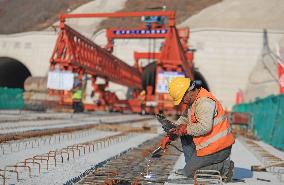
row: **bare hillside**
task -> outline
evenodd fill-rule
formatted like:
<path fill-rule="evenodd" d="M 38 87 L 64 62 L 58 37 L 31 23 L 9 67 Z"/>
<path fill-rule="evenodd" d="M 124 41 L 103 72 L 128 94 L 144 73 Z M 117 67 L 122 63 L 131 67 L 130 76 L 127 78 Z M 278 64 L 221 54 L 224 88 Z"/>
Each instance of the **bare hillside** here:
<path fill-rule="evenodd" d="M 0 34 L 5 34 L 36 30 L 40 30 L 45 28 L 49 26 L 57 20 L 60 13 L 66 12 L 75 8 L 90 1 L 91 0 L 0 0 Z"/>
<path fill-rule="evenodd" d="M 263 29 L 284 30 L 283 14 L 284 6 L 284 0 L 223 0 L 222 2 L 204 9 L 199 13 L 191 17 L 186 21 L 185 20 L 184 25 L 190 25 L 191 28 L 204 28 L 208 27 L 213 28 L 229 28 L 252 29 Z"/>
<path fill-rule="evenodd" d="M 48 27 L 58 20 L 60 13 L 71 11 L 80 6 L 92 0 L 21 0 L 0 0 L 0 25 L 2 25 L 0 28 L 0 34 L 7 34 L 28 31 L 40 30 L 44 29 Z M 189 17 L 200 12 L 203 9 L 223 0 L 152 0 L 127 0 L 124 7 L 121 11 L 152 11 L 156 10 L 160 8 L 165 4 L 168 10 L 173 10 L 177 11 L 177 22 L 180 23 L 185 20 Z M 132 26 L 137 26 L 141 21 L 136 19 L 109 19 L 104 21 L 100 24 L 100 28 L 113 27 L 125 27 L 125 25 Z"/>
<path fill-rule="evenodd" d="M 198 13 L 202 10 L 210 6 L 222 1 L 223 0 L 128 0 L 125 5 L 124 9 L 121 10 L 121 12 L 134 11 L 150 11 L 161 10 L 163 5 L 166 5 L 167 9 L 168 10 L 172 10 L 176 11 L 177 23 L 181 23 L 182 22 L 193 15 Z M 126 25 L 130 27 L 139 26 L 140 22 L 139 18 L 128 19 L 118 18 L 116 19 L 108 19 L 101 22 L 100 26 L 101 28 L 118 27 L 124 27 L 124 29 Z"/>

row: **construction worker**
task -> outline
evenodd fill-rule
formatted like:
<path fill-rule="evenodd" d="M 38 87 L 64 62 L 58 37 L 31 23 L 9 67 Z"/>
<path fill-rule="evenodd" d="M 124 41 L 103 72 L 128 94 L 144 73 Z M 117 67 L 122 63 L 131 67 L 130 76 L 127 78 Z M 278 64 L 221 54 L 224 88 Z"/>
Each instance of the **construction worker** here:
<path fill-rule="evenodd" d="M 146 96 L 146 91 L 144 90 L 140 92 L 138 96 L 138 101 L 142 103 L 144 103 Z"/>
<path fill-rule="evenodd" d="M 74 112 L 75 113 L 79 112 L 83 112 L 82 97 L 83 96 L 82 91 L 82 86 L 80 81 L 78 80 L 80 79 L 75 78 L 73 91 L 72 100 L 72 104 Z"/>
<path fill-rule="evenodd" d="M 146 91 L 144 90 L 140 92 L 137 99 L 138 99 L 139 102 L 141 106 L 141 114 L 144 115 L 146 114 L 146 109 L 145 111 L 146 104 L 145 106 L 146 102 Z"/>
<path fill-rule="evenodd" d="M 170 95 L 173 99 L 175 105 L 182 103 L 187 105 L 187 109 L 182 114 L 176 122 L 177 128 L 170 130 L 174 133 L 180 136 L 186 163 L 183 169 L 176 170 L 176 174 L 187 176 L 192 178 L 196 170 L 201 169 L 210 169 L 219 170 L 224 177 L 224 181 L 230 181 L 233 174 L 234 163 L 229 158 L 232 146 L 235 141 L 234 137 L 231 131 L 231 128 L 226 117 L 225 112 L 220 102 L 209 92 L 200 86 L 202 85 L 196 81 L 192 81 L 188 78 L 178 77 L 170 81 L 168 90 Z"/>

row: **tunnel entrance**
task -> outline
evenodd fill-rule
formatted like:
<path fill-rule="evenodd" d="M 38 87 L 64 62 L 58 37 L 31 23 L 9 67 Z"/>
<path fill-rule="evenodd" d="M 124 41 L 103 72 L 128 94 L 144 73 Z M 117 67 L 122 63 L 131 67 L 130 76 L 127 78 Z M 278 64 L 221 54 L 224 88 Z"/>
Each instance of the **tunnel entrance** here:
<path fill-rule="evenodd" d="M 195 70 L 194 75 L 195 80 L 198 80 L 202 81 L 202 87 L 209 91 L 210 91 L 209 87 L 205 79 L 201 73 L 197 71 L 196 72 Z"/>
<path fill-rule="evenodd" d="M 27 77 L 31 76 L 31 75 L 30 71 L 26 68 L 27 67 L 17 60 L 11 58 L 5 57 L 0 57 L 0 87 L 17 88 L 24 88 L 24 81 L 25 81 Z"/>

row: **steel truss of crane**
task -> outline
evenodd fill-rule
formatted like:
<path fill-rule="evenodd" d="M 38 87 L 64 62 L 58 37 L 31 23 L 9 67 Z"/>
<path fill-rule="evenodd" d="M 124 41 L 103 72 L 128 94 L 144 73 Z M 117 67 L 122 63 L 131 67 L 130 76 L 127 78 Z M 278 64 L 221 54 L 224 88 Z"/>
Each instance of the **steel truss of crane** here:
<path fill-rule="evenodd" d="M 177 29 L 175 25 L 175 11 L 157 11 L 153 12 L 128 12 L 106 13 L 64 14 L 60 15 L 60 29 L 53 53 L 50 60 L 50 71 L 54 70 L 58 65 L 60 69 L 78 73 L 81 81 L 84 74 L 88 74 L 92 76 L 92 84 L 95 91 L 101 94 L 104 105 L 110 104 L 113 106 L 118 100 L 115 94 L 104 90 L 108 84 L 108 80 L 134 89 L 134 99 L 127 102 L 129 106 L 135 107 L 134 112 L 141 112 L 140 103 L 135 100 L 142 89 L 142 84 L 141 75 L 142 69 L 138 64 L 138 60 L 144 58 L 153 59 L 157 59 L 157 72 L 164 71 L 183 71 L 186 76 L 193 78 L 193 53 L 187 49 L 187 42 L 189 35 L 188 29 Z M 83 18 L 100 18 L 139 17 L 145 16 L 163 16 L 167 18 L 167 25 L 157 25 L 153 24 L 152 27 L 144 26 L 137 28 L 132 28 L 118 29 L 112 28 L 108 29 L 106 34 L 108 42 L 105 48 L 99 46 L 69 26 L 65 23 L 66 19 Z M 134 66 L 130 66 L 111 53 L 113 50 L 113 39 L 131 39 L 133 38 L 144 39 L 151 39 L 164 38 L 165 40 L 160 52 L 158 53 L 144 52 L 135 52 L 134 57 L 136 62 Z M 104 78 L 106 82 L 105 86 L 99 86 L 95 83 L 97 77 Z M 59 93 L 64 98 L 64 91 L 54 90 L 50 89 L 50 94 Z M 163 108 L 162 103 L 159 108 L 155 109 L 155 112 Z"/>

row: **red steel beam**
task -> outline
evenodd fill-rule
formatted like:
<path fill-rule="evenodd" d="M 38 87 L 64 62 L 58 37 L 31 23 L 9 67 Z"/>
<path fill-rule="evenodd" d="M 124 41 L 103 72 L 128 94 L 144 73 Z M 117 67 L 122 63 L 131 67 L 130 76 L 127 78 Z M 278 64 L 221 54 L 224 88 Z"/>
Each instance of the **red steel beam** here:
<path fill-rule="evenodd" d="M 185 73 L 185 76 L 194 79 L 193 76 L 193 65 L 192 61 L 188 61 L 187 59 L 186 52 L 183 47 L 179 37 L 177 29 L 175 27 L 171 27 L 167 36 L 165 40 L 165 42 L 163 48 L 162 48 L 160 57 L 158 61 L 158 65 L 159 64 L 167 65 L 175 67 L 181 65 Z"/>
<path fill-rule="evenodd" d="M 157 11 L 153 12 L 149 11 L 144 11 L 146 12 L 124 12 L 106 13 L 93 13 L 75 14 L 63 14 L 60 16 L 60 20 L 64 22 L 66 20 L 64 19 L 77 18 L 102 18 L 107 17 L 112 18 L 129 17 L 133 17 L 152 16 L 164 16 L 168 17 L 169 20 L 168 21 L 169 26 L 175 26 L 175 12 L 173 11 Z"/>
<path fill-rule="evenodd" d="M 162 53 L 150 52 L 134 52 L 134 57 L 137 62 L 139 59 L 159 59 L 161 54 Z"/>
<path fill-rule="evenodd" d="M 193 66 L 192 59 L 193 61 L 193 56 L 192 52 L 187 52 L 187 41 L 189 36 L 189 32 L 188 28 L 182 28 L 178 29 L 174 26 L 169 26 L 171 27 L 163 28 L 146 30 L 142 29 L 107 29 L 108 46 L 111 51 L 113 46 L 112 43 L 112 39 L 125 39 L 148 38 L 155 38 L 157 39 L 162 38 L 166 38 L 162 49 L 160 55 L 151 56 L 150 53 L 135 53 L 134 56 L 137 64 L 139 58 L 153 58 L 158 59 L 158 63 L 165 66 L 172 66 L 169 68 L 174 68 L 181 65 L 184 71 L 186 76 L 193 79 Z M 115 33 L 117 31 L 125 31 L 120 34 Z M 157 32 L 157 30 L 164 31 L 163 33 Z M 146 33 L 141 34 L 141 31 L 145 31 Z M 135 34 L 136 30 L 140 34 Z"/>
<path fill-rule="evenodd" d="M 81 70 L 87 73 L 92 75 L 101 77 L 119 84 L 138 89 L 142 89 L 141 75 L 138 70 L 138 69 L 130 66 L 104 49 L 94 43 L 81 34 L 70 27 L 66 25 L 62 26 L 58 37 L 54 51 L 50 60 L 52 69 L 57 63 L 63 68 L 70 70 L 70 69 L 77 70 Z"/>

